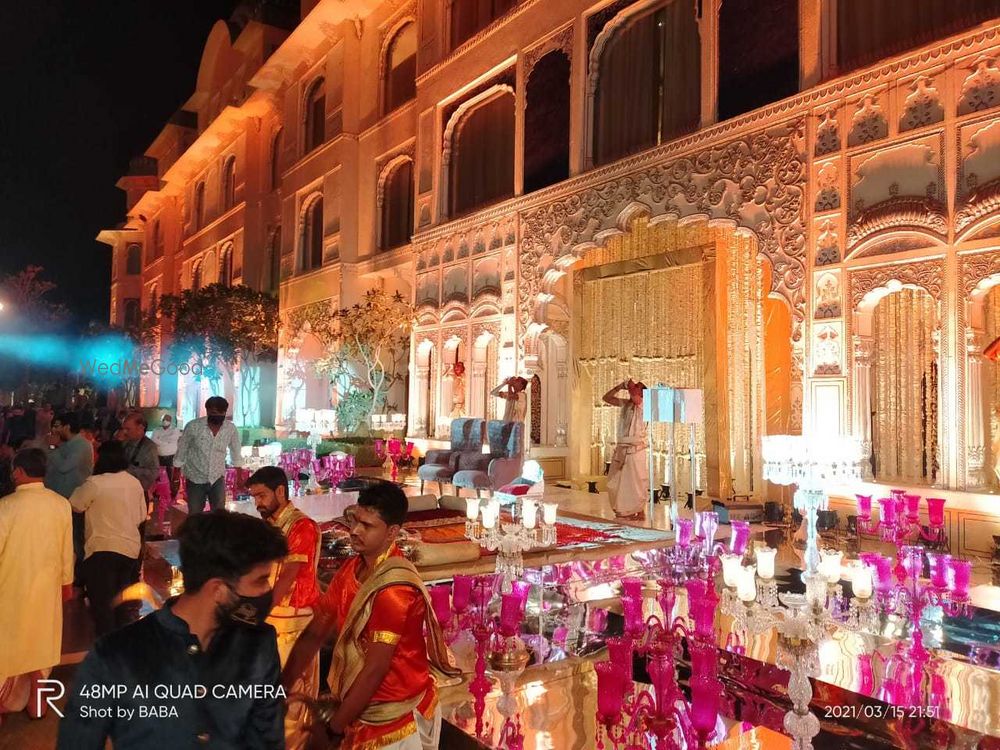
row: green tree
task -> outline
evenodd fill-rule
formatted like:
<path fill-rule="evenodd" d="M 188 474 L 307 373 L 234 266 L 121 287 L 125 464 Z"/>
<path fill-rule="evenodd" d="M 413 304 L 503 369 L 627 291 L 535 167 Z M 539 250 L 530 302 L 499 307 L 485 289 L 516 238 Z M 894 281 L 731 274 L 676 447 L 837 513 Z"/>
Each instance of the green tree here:
<path fill-rule="evenodd" d="M 196 289 L 183 290 L 180 295 L 166 295 L 160 301 L 155 325 L 161 333 L 169 333 L 169 359 L 176 364 L 197 364 L 208 378 L 218 381 L 224 368 L 240 368 L 242 417 L 245 425 L 250 417 L 253 399 L 260 389 L 260 366 L 262 362 L 274 362 L 277 353 L 279 320 L 277 300 L 270 295 L 242 285 L 229 286 L 216 283 Z"/>
<path fill-rule="evenodd" d="M 332 313 L 320 338 L 331 341 L 327 357 L 316 363 L 317 370 L 328 375 L 339 391 L 346 410 L 344 417 L 356 424 L 343 426 L 355 428 L 366 423 L 371 415 L 389 406 L 385 401 L 392 386 L 403 380 L 414 313 L 413 306 L 398 293 L 391 295 L 380 289 L 367 291 L 362 302 Z"/>

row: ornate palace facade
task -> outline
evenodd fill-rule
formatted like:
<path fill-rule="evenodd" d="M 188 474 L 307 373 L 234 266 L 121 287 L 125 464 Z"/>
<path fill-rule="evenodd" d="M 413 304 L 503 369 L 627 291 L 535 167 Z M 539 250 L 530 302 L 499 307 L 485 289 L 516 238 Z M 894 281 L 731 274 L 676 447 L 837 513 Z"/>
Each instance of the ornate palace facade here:
<path fill-rule="evenodd" d="M 324 0 L 302 3 L 298 23 L 279 23 L 260 10 L 212 30 L 194 94 L 170 123 L 121 185 L 130 194 L 127 223 L 100 235 L 115 247 L 112 321 L 121 321 L 164 293 L 218 280 L 276 290 L 284 318 L 277 382 L 276 423 L 287 428 L 298 410 L 330 407 L 331 386 L 310 368 L 323 346 L 301 322 L 309 306 L 351 305 L 373 286 L 403 293 L 417 306 L 406 389 L 395 396 L 414 439 L 440 439 L 455 414 L 492 416 L 497 406 L 487 392 L 504 376 L 523 373 L 531 382 L 530 432 L 552 474 L 598 474 L 614 436 L 614 416 L 598 404 L 604 391 L 627 376 L 705 390 L 705 421 L 696 427 L 697 480 L 711 495 L 761 494 L 758 437 L 769 432 L 852 433 L 863 437 L 875 480 L 967 490 L 993 486 L 1000 380 L 982 353 L 1000 328 L 1000 149 L 1000 29 L 995 2 L 945 0 L 901 23 L 894 2 L 588 0 Z M 180 383 L 179 404 L 190 413 L 199 384 Z M 143 387 L 146 403 L 171 401 L 158 382 Z M 663 427 L 653 434 L 660 464 L 670 456 Z"/>

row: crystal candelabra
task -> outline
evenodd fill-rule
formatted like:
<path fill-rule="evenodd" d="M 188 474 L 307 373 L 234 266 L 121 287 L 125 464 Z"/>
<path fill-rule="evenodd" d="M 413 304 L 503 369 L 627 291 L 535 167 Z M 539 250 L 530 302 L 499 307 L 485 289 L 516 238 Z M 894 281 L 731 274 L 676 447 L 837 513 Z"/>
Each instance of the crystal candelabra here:
<path fill-rule="evenodd" d="M 374 449 L 376 456 L 383 466 L 387 458 L 391 463 L 391 481 L 395 483 L 397 481 L 399 464 L 410 459 L 414 446 L 412 442 L 405 442 L 397 438 L 390 438 L 389 440 L 375 439 L 374 444 Z"/>
<path fill-rule="evenodd" d="M 774 577 L 775 549 L 759 546 L 755 551 L 756 565 L 743 566 L 743 555 L 733 554 L 723 555 L 721 559 L 724 583 L 721 611 L 733 618 L 734 630 L 759 634 L 774 628 L 788 658 L 781 665 L 790 670 L 789 693 L 793 706 L 784 717 L 784 726 L 793 738 L 793 747 L 797 750 L 812 748 L 812 739 L 819 731 L 819 720 L 808 710 L 813 691 L 808 676 L 818 668 L 817 644 L 834 626 L 852 630 L 871 629 L 877 621 L 877 610 L 872 602 L 873 584 L 870 572 L 862 566 L 852 566 L 854 596 L 846 606 L 840 584 L 842 552 L 821 550 L 814 575 L 804 571 L 801 576 L 806 588 L 805 594 L 778 593 Z"/>
<path fill-rule="evenodd" d="M 920 495 L 910 494 L 900 489 L 890 490 L 890 497 L 878 499 L 880 511 L 878 522 L 872 519 L 872 496 L 857 494 L 858 530 L 867 534 L 878 534 L 883 541 L 899 546 L 905 543 L 923 540 L 938 545 L 944 546 L 947 540 L 944 530 L 944 507 L 946 500 L 942 498 L 927 498 L 928 528 L 921 527 L 919 514 Z"/>
<path fill-rule="evenodd" d="M 471 540 L 488 550 L 497 552 L 496 571 L 501 576 L 503 593 L 509 593 L 512 581 L 523 576 L 523 553 L 536 547 L 552 547 L 556 542 L 556 529 L 557 507 L 556 503 L 542 503 L 540 518 L 538 503 L 532 498 L 518 498 L 510 523 L 501 518 L 499 500 L 493 499 L 482 502 L 477 498 L 467 498 L 465 535 Z"/>
<path fill-rule="evenodd" d="M 860 441 L 850 436 L 825 436 L 822 440 L 793 435 L 774 435 L 762 437 L 763 478 L 773 483 L 783 485 L 797 484 L 793 501 L 794 507 L 803 514 L 806 531 L 805 578 L 817 575 L 819 560 L 818 537 L 816 523 L 818 511 L 826 509 L 827 499 L 825 488 L 831 485 L 842 485 L 860 481 L 862 477 L 862 447 Z"/>
<path fill-rule="evenodd" d="M 882 612 L 899 616 L 911 625 L 909 652 L 912 658 L 926 660 L 927 652 L 923 645 L 922 623 L 924 610 L 929 606 L 939 606 L 949 616 L 965 615 L 968 611 L 972 563 L 943 553 L 927 553 L 921 546 L 907 545 L 899 548 L 895 566 L 890 558 L 876 552 L 863 552 L 860 556 L 862 563 L 870 572 L 874 582 L 876 604 Z M 925 581 L 921 578 L 925 560 L 929 563 L 930 579 Z"/>
<path fill-rule="evenodd" d="M 406 414 L 372 414 L 370 419 L 371 428 L 373 432 L 393 433 L 402 431 L 406 426 Z"/>
<path fill-rule="evenodd" d="M 663 616 L 643 617 L 642 579 L 627 576 L 622 581 L 622 604 L 625 622 L 625 635 L 607 640 L 609 659 L 595 664 L 598 681 L 598 717 L 604 733 L 598 736 L 597 748 L 605 748 L 605 737 L 614 748 L 633 748 L 648 746 L 643 740 L 648 733 L 654 735 L 657 748 L 704 747 L 714 733 L 723 687 L 717 676 L 718 667 L 714 622 L 718 601 L 713 581 L 717 566 L 714 559 L 707 564 L 707 579 L 689 578 L 684 584 L 688 594 L 691 628 L 679 617 L 672 619 L 676 589 L 671 581 L 660 581 L 659 603 Z M 686 640 L 691 660 L 690 705 L 677 684 L 674 663 L 680 651 L 682 638 Z M 646 656 L 653 690 L 632 691 L 633 654 Z"/>
<path fill-rule="evenodd" d="M 471 632 L 475 645 L 476 660 L 474 676 L 468 687 L 474 698 L 477 736 L 483 736 L 484 727 L 485 699 L 491 688 L 487 670 L 493 673 L 501 684 L 501 697 L 496 708 L 506 719 L 503 731 L 510 732 L 515 726 L 510 720 L 517 708 L 513 692 L 517 680 L 530 659 L 526 646 L 519 636 L 524 618 L 530 586 L 527 582 L 515 581 L 508 592 L 501 594 L 499 616 L 491 615 L 489 606 L 496 588 L 496 575 L 473 577 L 456 575 L 452 585 L 443 584 L 430 588 L 431 601 L 436 617 L 447 635 L 453 639 L 461 630 Z"/>

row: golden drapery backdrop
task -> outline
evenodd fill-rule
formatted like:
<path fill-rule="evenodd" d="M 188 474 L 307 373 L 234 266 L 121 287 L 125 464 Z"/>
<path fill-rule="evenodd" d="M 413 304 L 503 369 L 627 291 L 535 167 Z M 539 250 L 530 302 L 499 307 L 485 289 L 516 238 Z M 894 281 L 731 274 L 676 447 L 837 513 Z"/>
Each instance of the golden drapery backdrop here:
<path fill-rule="evenodd" d="M 724 495 L 732 491 L 749 494 L 754 488 L 753 448 L 763 423 L 761 270 L 752 240 L 734 232 L 704 227 L 678 227 L 674 222 L 651 225 L 643 218 L 632 223 L 631 231 L 590 254 L 574 271 L 574 344 L 581 399 L 589 403 L 585 420 L 590 433 L 589 472 L 601 474 L 614 446 L 618 410 L 600 401 L 606 391 L 630 377 L 652 385 L 705 389 L 706 421 L 696 426 L 696 474 L 699 488 L 707 490 L 706 471 L 711 471 L 712 451 L 706 451 L 706 422 L 709 436 L 721 430 L 726 436 L 712 438 L 724 456 L 713 457 L 727 475 L 720 488 Z M 676 427 L 674 453 L 678 489 L 683 493 L 690 486 L 689 431 L 685 425 Z M 669 425 L 649 425 L 654 454 L 654 482 L 663 482 L 669 462 Z"/>
<path fill-rule="evenodd" d="M 934 339 L 937 315 L 933 298 L 925 290 L 905 288 L 882 299 L 874 309 L 872 327 L 874 341 L 872 427 L 876 478 L 883 481 L 898 480 L 933 483 L 937 473 L 938 378 Z"/>
<path fill-rule="evenodd" d="M 998 456 L 998 440 L 1000 440 L 1000 420 L 997 415 L 997 409 L 1000 405 L 1000 363 L 983 358 L 983 383 L 984 391 L 983 406 L 986 411 L 985 420 L 987 431 L 985 446 L 987 453 L 985 458 L 984 473 L 986 483 L 992 487 L 1000 486 L 994 469 Z M 983 345 L 988 344 L 1000 336 L 1000 287 L 993 287 L 985 296 L 983 309 L 984 317 Z"/>

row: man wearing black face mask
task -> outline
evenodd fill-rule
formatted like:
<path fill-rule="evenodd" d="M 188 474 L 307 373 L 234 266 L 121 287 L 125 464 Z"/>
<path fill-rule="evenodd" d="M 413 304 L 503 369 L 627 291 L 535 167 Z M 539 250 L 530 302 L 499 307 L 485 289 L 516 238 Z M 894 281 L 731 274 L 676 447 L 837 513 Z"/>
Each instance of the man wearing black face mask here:
<path fill-rule="evenodd" d="M 225 500 L 225 486 L 226 454 L 228 449 L 231 466 L 238 467 L 242 465 L 240 437 L 235 425 L 226 419 L 229 404 L 223 397 L 213 396 L 205 402 L 206 416 L 190 421 L 185 427 L 180 438 L 173 465 L 181 467 L 186 480 L 188 515 L 201 513 L 207 497 L 212 510 L 222 508 Z"/>
<path fill-rule="evenodd" d="M 279 683 L 279 660 L 274 629 L 263 622 L 270 610 L 272 567 L 287 555 L 287 545 L 281 532 L 251 515 L 214 511 L 187 519 L 178 534 L 185 591 L 158 611 L 99 640 L 81 666 L 59 730 L 58 750 L 102 750 L 109 738 L 116 750 L 138 750 L 206 746 L 225 750 L 284 748 L 283 707 L 284 692 Z"/>

